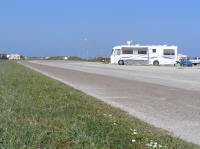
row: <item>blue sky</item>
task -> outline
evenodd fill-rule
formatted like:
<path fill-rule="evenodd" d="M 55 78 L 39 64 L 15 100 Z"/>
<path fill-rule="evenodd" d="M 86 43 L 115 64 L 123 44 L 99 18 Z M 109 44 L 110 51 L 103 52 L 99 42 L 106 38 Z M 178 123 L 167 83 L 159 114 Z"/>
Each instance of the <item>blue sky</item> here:
<path fill-rule="evenodd" d="M 32 0 L 0 0 L 0 52 L 17 53 L 28 56 L 43 56 L 66 55 L 71 55 L 75 56 L 86 57 L 86 53 L 87 41 L 83 40 L 87 37 L 89 44 L 89 56 L 91 57 L 97 54 L 105 55 L 109 55 L 113 46 L 125 44 L 127 40 L 133 40 L 133 44 L 162 44 L 177 45 L 179 48 L 179 52 L 191 56 L 200 56 L 200 1 L 198 0 L 114 0 Z"/>

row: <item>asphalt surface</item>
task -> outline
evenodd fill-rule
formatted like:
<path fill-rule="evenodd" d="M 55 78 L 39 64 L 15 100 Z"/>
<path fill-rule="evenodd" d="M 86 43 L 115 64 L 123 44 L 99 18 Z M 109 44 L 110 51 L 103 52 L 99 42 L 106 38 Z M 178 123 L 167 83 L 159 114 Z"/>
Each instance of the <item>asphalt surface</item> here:
<path fill-rule="evenodd" d="M 200 67 L 188 68 L 161 67 L 147 66 L 122 66 L 96 63 L 84 62 L 62 61 L 30 61 L 32 62 L 23 61 L 19 62 L 26 66 L 42 73 L 48 76 L 63 82 L 71 86 L 97 98 L 105 102 L 129 112 L 131 114 L 157 127 L 165 129 L 176 136 L 186 140 L 200 145 Z"/>

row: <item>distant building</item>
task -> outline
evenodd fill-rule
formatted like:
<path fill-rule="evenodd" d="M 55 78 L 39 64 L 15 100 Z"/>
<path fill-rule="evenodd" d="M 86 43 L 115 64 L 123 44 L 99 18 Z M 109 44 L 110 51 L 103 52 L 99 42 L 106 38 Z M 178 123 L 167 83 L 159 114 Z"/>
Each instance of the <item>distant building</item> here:
<path fill-rule="evenodd" d="M 0 59 L 8 59 L 8 54 L 4 53 L 0 53 Z"/>
<path fill-rule="evenodd" d="M 21 56 L 18 54 L 10 54 L 6 56 L 9 58 L 7 59 L 12 60 L 20 60 Z"/>

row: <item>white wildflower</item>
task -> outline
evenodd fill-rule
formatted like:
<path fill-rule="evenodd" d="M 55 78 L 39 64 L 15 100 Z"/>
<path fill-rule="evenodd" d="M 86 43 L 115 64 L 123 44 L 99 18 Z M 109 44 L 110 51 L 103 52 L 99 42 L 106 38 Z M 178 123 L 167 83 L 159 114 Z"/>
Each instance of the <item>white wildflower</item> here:
<path fill-rule="evenodd" d="M 162 145 L 159 145 L 159 148 L 162 148 Z"/>
<path fill-rule="evenodd" d="M 154 144 L 152 140 L 151 139 L 150 143 L 152 146 Z"/>
<path fill-rule="evenodd" d="M 134 139 L 132 139 L 133 144 L 135 142 L 137 141 Z"/>
<path fill-rule="evenodd" d="M 151 144 L 146 144 L 146 146 L 151 147 L 153 145 Z"/>
<path fill-rule="evenodd" d="M 157 148 L 157 144 L 155 144 L 154 143 L 153 148 Z"/>

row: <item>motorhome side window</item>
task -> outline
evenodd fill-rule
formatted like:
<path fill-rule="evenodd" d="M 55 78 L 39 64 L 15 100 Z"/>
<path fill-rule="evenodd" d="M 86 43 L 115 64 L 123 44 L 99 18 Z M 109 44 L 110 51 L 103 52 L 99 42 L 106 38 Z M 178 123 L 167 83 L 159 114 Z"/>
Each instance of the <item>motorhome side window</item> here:
<path fill-rule="evenodd" d="M 147 54 L 147 51 L 145 50 L 138 50 L 138 54 Z"/>
<path fill-rule="evenodd" d="M 175 50 L 173 49 L 164 49 L 163 54 L 166 55 L 175 55 Z"/>
<path fill-rule="evenodd" d="M 156 49 L 151 50 L 154 52 L 152 53 L 156 53 Z"/>
<path fill-rule="evenodd" d="M 133 54 L 133 50 L 123 50 L 122 53 L 125 54 Z"/>

